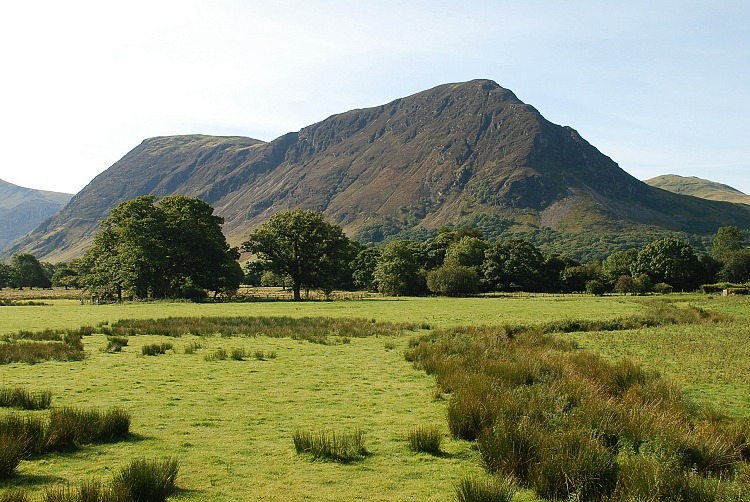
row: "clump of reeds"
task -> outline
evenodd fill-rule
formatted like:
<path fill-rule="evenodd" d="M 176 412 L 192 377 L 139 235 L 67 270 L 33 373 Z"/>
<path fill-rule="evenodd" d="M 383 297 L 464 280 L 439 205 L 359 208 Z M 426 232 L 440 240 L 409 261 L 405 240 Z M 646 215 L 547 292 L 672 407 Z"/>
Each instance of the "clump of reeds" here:
<path fill-rule="evenodd" d="M 142 354 L 146 356 L 154 356 L 158 355 L 165 354 L 167 350 L 172 350 L 174 346 L 170 343 L 155 343 L 142 346 Z"/>
<path fill-rule="evenodd" d="M 123 336 L 116 336 L 112 335 L 107 337 L 107 346 L 105 350 L 106 352 L 110 353 L 121 352 L 122 348 L 128 345 L 128 338 Z"/>
<path fill-rule="evenodd" d="M 50 407 L 52 396 L 51 391 L 29 391 L 23 388 L 16 388 L 4 387 L 0 389 L 0 407 L 20 408 L 26 410 L 37 410 L 46 409 Z"/>
<path fill-rule="evenodd" d="M 309 454 L 315 459 L 321 459 L 344 463 L 360 460 L 366 456 L 367 452 L 364 443 L 364 434 L 362 430 L 357 429 L 349 433 L 343 433 L 331 431 L 306 431 L 298 430 L 294 432 L 293 439 L 295 450 L 298 454 L 302 453 Z"/>
<path fill-rule="evenodd" d="M 512 479 L 493 477 L 484 478 L 472 477 L 461 480 L 455 487 L 456 495 L 458 502 L 511 502 L 519 489 L 516 483 Z"/>
<path fill-rule="evenodd" d="M 418 426 L 411 430 L 408 437 L 409 447 L 413 452 L 422 452 L 440 456 L 441 452 L 442 434 L 439 428 L 435 426 Z"/>
<path fill-rule="evenodd" d="M 136 459 L 116 473 L 112 483 L 112 491 L 117 500 L 125 500 L 159 502 L 165 501 L 176 489 L 176 480 L 180 465 L 179 461 L 173 458 L 167 458 L 159 460 Z"/>

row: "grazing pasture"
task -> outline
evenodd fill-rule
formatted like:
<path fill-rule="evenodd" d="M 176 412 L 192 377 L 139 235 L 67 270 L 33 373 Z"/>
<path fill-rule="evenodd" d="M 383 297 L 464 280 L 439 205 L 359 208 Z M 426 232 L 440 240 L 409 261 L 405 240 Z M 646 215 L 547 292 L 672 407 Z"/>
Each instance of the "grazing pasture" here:
<path fill-rule="evenodd" d="M 123 442 L 87 445 L 72 453 L 57 453 L 21 461 L 13 477 L 0 482 L 0 494 L 21 488 L 40 501 L 46 488 L 62 483 L 78 484 L 94 478 L 109 484 L 116 473 L 137 458 L 175 458 L 180 464 L 175 500 L 454 500 L 470 490 L 466 480 L 487 480 L 475 443 L 450 437 L 446 416 L 450 397 L 437 391 L 434 377 L 414 368 L 404 357 L 409 341 L 434 329 L 470 325 L 539 325 L 552 322 L 612 320 L 647 313 L 650 301 L 635 297 L 519 296 L 483 298 L 401 298 L 327 302 L 167 303 L 128 303 L 121 305 L 93 305 L 65 299 L 43 300 L 46 305 L 0 306 L 0 338 L 24 330 L 75 328 L 82 326 L 111 327 L 118 319 L 154 319 L 172 317 L 288 316 L 365 319 L 381 328 L 379 334 L 363 337 L 343 337 L 328 325 L 328 344 L 267 336 L 188 335 L 169 337 L 148 334 L 129 336 L 118 352 L 107 352 L 109 341 L 105 333 L 83 336 L 86 358 L 82 361 L 0 364 L 1 386 L 51 394 L 51 407 L 121 408 L 129 412 L 131 437 Z M 557 335 L 614 361 L 629 357 L 681 384 L 696 401 L 717 406 L 735 416 L 750 416 L 748 345 L 750 300 L 675 294 L 668 299 L 681 307 L 695 306 L 732 316 L 732 320 L 706 324 L 682 324 L 613 331 L 574 332 Z M 362 442 L 351 462 L 330 461 L 295 451 L 295 436 L 301 432 L 318 437 L 356 437 Z M 434 447 L 429 453 L 413 447 L 415 431 L 429 431 Z M 144 355 L 143 347 L 172 345 L 153 357 Z M 2 408 L 0 414 L 41 413 Z M 534 500 L 528 492 L 521 491 L 514 500 Z M 223 351 L 227 358 L 211 357 Z"/>

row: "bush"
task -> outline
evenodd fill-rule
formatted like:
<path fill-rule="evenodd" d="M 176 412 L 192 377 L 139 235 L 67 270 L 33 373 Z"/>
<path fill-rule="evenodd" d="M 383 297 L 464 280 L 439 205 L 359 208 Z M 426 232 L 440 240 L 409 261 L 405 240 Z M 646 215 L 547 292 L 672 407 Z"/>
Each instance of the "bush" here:
<path fill-rule="evenodd" d="M 52 395 L 50 391 L 30 392 L 22 388 L 0 388 L 0 407 L 7 407 L 18 408 L 28 410 L 38 410 L 50 408 Z"/>
<path fill-rule="evenodd" d="M 431 271 L 427 275 L 427 286 L 430 291 L 439 295 L 455 297 L 476 294 L 479 290 L 479 277 L 475 268 L 449 263 Z"/>
<path fill-rule="evenodd" d="M 117 500 L 126 500 L 156 502 L 161 502 L 166 500 L 168 496 L 174 493 L 176 489 L 176 479 L 179 469 L 179 462 L 171 457 L 161 460 L 151 460 L 139 459 L 135 460 L 115 474 L 112 484 L 112 492 Z"/>
<path fill-rule="evenodd" d="M 185 287 L 180 292 L 179 297 L 183 299 L 189 300 L 196 303 L 202 303 L 206 301 L 208 297 L 208 292 L 204 289 L 193 287 Z"/>
<path fill-rule="evenodd" d="M 293 439 L 295 450 L 298 454 L 304 453 L 312 455 L 314 459 L 321 459 L 344 463 L 361 460 L 367 453 L 364 443 L 364 432 L 358 429 L 351 433 L 323 432 L 311 432 L 298 430 L 294 432 Z"/>
<path fill-rule="evenodd" d="M 440 455 L 441 453 L 440 446 L 441 448 L 442 434 L 439 428 L 434 426 L 419 426 L 410 431 L 408 439 L 410 449 L 414 452 L 422 452 L 434 455 Z"/>
<path fill-rule="evenodd" d="M 455 488 L 457 498 L 458 502 L 511 502 L 518 491 L 517 485 L 510 479 L 502 479 L 495 477 L 487 478 L 467 478 L 458 483 Z"/>
<path fill-rule="evenodd" d="M 661 282 L 663 283 L 658 283 L 654 285 L 652 289 L 655 293 L 662 294 L 668 294 L 673 292 L 673 288 L 671 285 Z"/>

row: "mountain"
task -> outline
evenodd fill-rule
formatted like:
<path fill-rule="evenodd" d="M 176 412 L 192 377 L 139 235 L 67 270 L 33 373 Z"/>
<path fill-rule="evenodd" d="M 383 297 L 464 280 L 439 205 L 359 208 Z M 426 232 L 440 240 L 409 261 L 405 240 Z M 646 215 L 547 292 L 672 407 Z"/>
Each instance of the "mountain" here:
<path fill-rule="evenodd" d="M 651 186 L 667 190 L 674 193 L 707 199 L 737 203 L 750 204 L 750 196 L 734 188 L 727 185 L 695 177 L 685 177 L 671 174 L 654 177 L 644 182 Z"/>
<path fill-rule="evenodd" d="M 27 251 L 51 261 L 79 256 L 97 230 L 97 225 L 117 203 L 142 194 L 168 195 L 175 192 L 203 198 L 225 219 L 224 231 L 233 245 L 245 240 L 250 230 L 278 211 L 299 207 L 320 210 L 349 233 L 373 242 L 401 231 L 416 231 L 445 225 L 482 223 L 510 230 L 549 228 L 570 233 L 588 231 L 616 234 L 628 229 L 665 229 L 706 235 L 727 224 L 750 229 L 750 207 L 683 196 L 649 186 L 626 173 L 572 129 L 549 123 L 537 110 L 491 80 L 478 80 L 444 85 L 376 107 L 344 112 L 267 143 L 240 137 L 181 136 L 149 138 L 89 183 L 63 210 L 31 233 L 13 249 Z"/>
<path fill-rule="evenodd" d="M 68 194 L 30 189 L 22 187 L 0 180 L 0 251 L 8 247 L 12 242 L 28 233 L 63 207 L 73 195 Z"/>

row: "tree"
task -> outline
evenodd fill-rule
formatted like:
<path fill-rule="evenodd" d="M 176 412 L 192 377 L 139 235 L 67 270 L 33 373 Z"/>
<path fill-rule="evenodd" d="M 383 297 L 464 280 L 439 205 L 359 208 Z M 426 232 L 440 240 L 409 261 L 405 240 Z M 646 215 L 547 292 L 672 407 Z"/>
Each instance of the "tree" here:
<path fill-rule="evenodd" d="M 299 209 L 276 213 L 268 221 L 252 232 L 248 239 L 242 246 L 244 250 L 256 254 L 268 269 L 280 275 L 288 275 L 291 279 L 294 300 L 301 300 L 300 291 L 302 287 L 328 289 L 341 282 L 341 273 L 351 259 L 349 241 L 339 226 L 327 223 L 320 212 Z"/>
<path fill-rule="evenodd" d="M 700 263 L 689 243 L 673 237 L 670 237 L 654 241 L 645 246 L 639 253 L 636 267 L 638 274 L 646 273 L 653 283 L 667 283 L 679 290 L 694 290 L 698 285 L 700 275 Z"/>
<path fill-rule="evenodd" d="M 0 289 L 13 286 L 13 270 L 11 266 L 7 264 L 0 262 Z"/>
<path fill-rule="evenodd" d="M 602 262 L 601 271 L 604 278 L 611 283 L 616 282 L 621 276 L 626 275 L 632 277 L 637 263 L 639 250 L 632 248 L 625 251 L 616 251 L 612 253 Z"/>
<path fill-rule="evenodd" d="M 445 261 L 453 263 L 462 266 L 480 268 L 485 258 L 485 252 L 489 245 L 486 241 L 477 237 L 469 236 L 464 236 L 459 240 L 450 245 L 446 251 L 445 257 Z"/>
<path fill-rule="evenodd" d="M 468 295 L 477 293 L 479 289 L 479 278 L 476 267 L 465 266 L 448 261 L 443 266 L 428 272 L 426 280 L 428 289 L 432 292 L 441 295 L 455 297 Z"/>
<path fill-rule="evenodd" d="M 387 295 L 422 295 L 426 290 L 426 282 L 422 266 L 424 256 L 419 244 L 411 241 L 397 240 L 389 243 L 382 247 L 381 254 L 373 274 L 374 278 L 378 285 L 378 291 Z"/>
<path fill-rule="evenodd" d="M 544 260 L 540 252 L 529 242 L 519 239 L 507 239 L 493 244 L 487 249 L 482 267 L 483 279 L 489 289 L 503 291 L 536 291 L 541 290 L 544 277 Z"/>
<path fill-rule="evenodd" d="M 197 288 L 227 293 L 239 287 L 241 271 L 237 262 L 239 250 L 229 247 L 221 231 L 222 218 L 213 215 L 213 208 L 199 199 L 173 194 L 158 201 L 154 196 L 142 196 L 120 204 L 112 210 L 110 217 L 103 221 L 91 247 L 87 250 L 80 262 L 81 283 L 88 289 L 99 294 L 116 295 L 121 301 L 123 289 L 140 298 L 162 298 L 179 296 L 185 291 Z"/>
<path fill-rule="evenodd" d="M 719 278 L 724 281 L 738 283 L 750 281 L 750 249 L 745 248 L 729 254 L 726 258 L 723 266 L 719 272 Z"/>
<path fill-rule="evenodd" d="M 374 274 L 380 255 L 380 249 L 376 248 L 363 248 L 356 256 L 349 265 L 352 270 L 353 285 L 357 288 L 363 289 L 367 291 L 377 291 L 378 287 L 375 279 Z"/>
<path fill-rule="evenodd" d="M 14 286 L 19 288 L 28 287 L 34 287 L 47 288 L 51 287 L 51 282 L 46 273 L 43 267 L 36 257 L 27 253 L 22 253 L 12 255 L 10 265 L 12 272 Z"/>
<path fill-rule="evenodd" d="M 725 263 L 733 253 L 743 249 L 745 246 L 745 240 L 742 231 L 737 227 L 730 226 L 719 228 L 712 242 L 710 250 L 710 256 L 721 263 Z"/>

